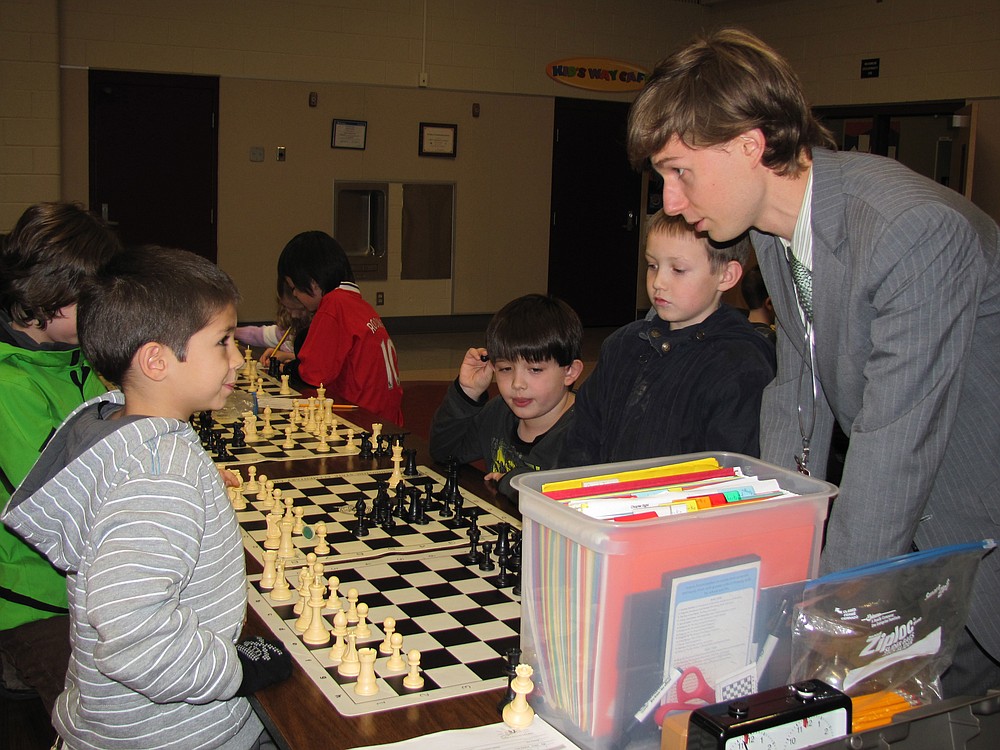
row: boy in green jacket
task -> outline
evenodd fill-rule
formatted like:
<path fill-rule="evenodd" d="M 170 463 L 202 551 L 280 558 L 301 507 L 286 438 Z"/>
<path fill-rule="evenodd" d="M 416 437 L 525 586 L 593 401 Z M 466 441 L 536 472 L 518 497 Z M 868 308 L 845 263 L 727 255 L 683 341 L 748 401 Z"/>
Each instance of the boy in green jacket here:
<path fill-rule="evenodd" d="M 73 203 L 41 203 L 26 210 L 0 248 L 0 435 L 0 507 L 4 506 L 63 419 L 82 402 L 107 390 L 81 354 L 76 333 L 76 304 L 84 284 L 120 248 L 117 238 L 101 221 Z M 37 692 L 49 712 L 62 689 L 70 651 L 65 578 L 45 558 L 0 525 L 0 653 L 23 683 Z"/>

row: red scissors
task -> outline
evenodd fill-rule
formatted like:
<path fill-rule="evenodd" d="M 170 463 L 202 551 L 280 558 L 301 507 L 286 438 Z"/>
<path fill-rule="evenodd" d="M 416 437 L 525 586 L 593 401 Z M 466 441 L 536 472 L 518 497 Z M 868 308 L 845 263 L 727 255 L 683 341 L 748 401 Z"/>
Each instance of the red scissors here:
<path fill-rule="evenodd" d="M 688 667 L 683 670 L 676 684 L 676 700 L 662 705 L 655 712 L 654 719 L 658 725 L 662 725 L 663 719 L 668 712 L 683 710 L 693 710 L 716 702 L 715 691 L 707 682 L 702 672 L 696 667 Z"/>

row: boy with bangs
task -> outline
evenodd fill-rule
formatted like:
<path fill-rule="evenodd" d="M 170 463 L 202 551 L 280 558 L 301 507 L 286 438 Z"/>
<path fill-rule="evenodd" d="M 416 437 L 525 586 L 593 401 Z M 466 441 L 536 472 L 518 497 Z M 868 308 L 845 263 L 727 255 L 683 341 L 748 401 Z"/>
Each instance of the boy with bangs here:
<path fill-rule="evenodd" d="M 738 284 L 750 250 L 745 239 L 725 246 L 715 246 L 680 218 L 658 213 L 649 219 L 645 239 L 647 290 L 653 309 L 646 318 L 618 329 L 603 343 L 595 371 L 582 386 L 576 404 L 576 419 L 566 438 L 559 465 L 574 466 L 709 451 L 728 451 L 758 456 L 758 427 L 761 392 L 775 375 L 768 343 L 757 334 L 741 312 L 721 302 L 723 293 Z"/>
<path fill-rule="evenodd" d="M 120 253 L 107 265 L 81 297 L 78 320 L 80 342 L 89 360 L 109 380 L 122 387 L 84 403 L 69 416 L 14 494 L 3 515 L 4 523 L 65 572 L 69 600 L 71 653 L 65 688 L 56 701 L 53 720 L 62 747 L 80 749 L 193 747 L 244 750 L 257 747 L 266 736 L 245 695 L 291 674 L 290 656 L 279 646 L 259 638 L 237 645 L 246 610 L 244 553 L 236 520 L 219 474 L 188 421 L 193 412 L 221 408 L 231 392 L 242 357 L 233 340 L 238 293 L 230 278 L 211 262 L 187 252 L 148 247 Z"/>
<path fill-rule="evenodd" d="M 486 332 L 486 348 L 469 348 L 456 379 L 432 419 L 429 450 L 437 462 L 453 458 L 463 463 L 484 459 L 487 466 L 486 480 L 498 482 L 498 491 L 514 499 L 517 495 L 510 487 L 511 479 L 519 473 L 555 468 L 566 432 L 573 421 L 575 394 L 572 387 L 583 371 L 581 356 L 583 331 L 579 316 L 563 301 L 535 293 L 512 300 L 493 316 Z M 489 399 L 487 391 L 495 375 L 499 396 Z"/>

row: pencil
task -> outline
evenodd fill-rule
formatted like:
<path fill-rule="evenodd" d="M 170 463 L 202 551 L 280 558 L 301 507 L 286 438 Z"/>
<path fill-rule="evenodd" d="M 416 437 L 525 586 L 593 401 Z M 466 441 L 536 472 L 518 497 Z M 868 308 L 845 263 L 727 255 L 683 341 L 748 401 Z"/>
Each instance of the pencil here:
<path fill-rule="evenodd" d="M 289 326 L 284 333 L 273 350 L 272 354 L 276 353 L 280 348 L 284 342 L 291 330 L 291 327 Z"/>

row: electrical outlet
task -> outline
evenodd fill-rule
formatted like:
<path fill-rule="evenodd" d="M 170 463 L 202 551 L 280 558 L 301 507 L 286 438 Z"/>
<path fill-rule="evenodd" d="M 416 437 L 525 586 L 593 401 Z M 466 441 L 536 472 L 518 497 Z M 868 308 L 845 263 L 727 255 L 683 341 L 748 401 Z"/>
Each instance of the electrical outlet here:
<path fill-rule="evenodd" d="M 278 146 L 276 153 L 276 160 L 279 162 L 286 162 L 286 148 L 283 146 Z"/>
<path fill-rule="evenodd" d="M 383 292 L 380 291 L 376 293 L 376 305 L 379 306 L 384 305 L 385 300 Z"/>

